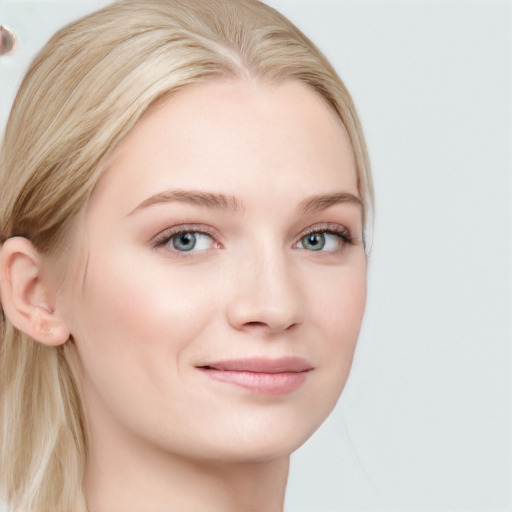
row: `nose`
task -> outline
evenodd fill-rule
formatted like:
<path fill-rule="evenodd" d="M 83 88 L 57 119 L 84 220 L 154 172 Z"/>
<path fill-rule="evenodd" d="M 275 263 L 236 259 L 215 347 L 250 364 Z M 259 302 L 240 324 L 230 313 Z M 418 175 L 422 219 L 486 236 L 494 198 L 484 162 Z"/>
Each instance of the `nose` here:
<path fill-rule="evenodd" d="M 237 330 L 258 330 L 272 334 L 286 331 L 302 323 L 304 312 L 304 303 L 299 284 L 294 277 L 293 266 L 289 264 L 283 254 L 273 254 L 266 257 L 245 259 L 244 264 L 239 265 L 233 283 L 234 291 L 227 309 L 228 323 Z"/>

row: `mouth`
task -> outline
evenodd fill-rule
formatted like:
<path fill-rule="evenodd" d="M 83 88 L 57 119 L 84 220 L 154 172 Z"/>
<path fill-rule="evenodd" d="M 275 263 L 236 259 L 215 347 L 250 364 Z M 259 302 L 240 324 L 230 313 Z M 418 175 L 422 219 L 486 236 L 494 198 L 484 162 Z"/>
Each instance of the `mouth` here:
<path fill-rule="evenodd" d="M 254 393 L 270 395 L 280 395 L 290 393 L 296 390 L 306 381 L 307 374 L 314 369 L 305 359 L 294 357 L 287 357 L 277 359 L 259 358 L 228 360 L 214 362 L 195 367 L 208 377 L 216 381 L 243 388 Z"/>

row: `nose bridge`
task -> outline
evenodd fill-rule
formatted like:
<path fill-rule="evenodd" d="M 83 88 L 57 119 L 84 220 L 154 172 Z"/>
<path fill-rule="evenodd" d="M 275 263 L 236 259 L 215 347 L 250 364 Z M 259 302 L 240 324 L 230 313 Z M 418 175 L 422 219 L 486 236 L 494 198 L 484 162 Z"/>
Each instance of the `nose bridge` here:
<path fill-rule="evenodd" d="M 270 332 L 281 332 L 302 321 L 303 306 L 299 283 L 294 278 L 294 267 L 284 248 L 277 243 L 259 244 L 258 250 L 253 247 L 242 257 L 239 279 L 230 309 L 230 322 L 237 328 L 252 326 L 265 326 Z"/>

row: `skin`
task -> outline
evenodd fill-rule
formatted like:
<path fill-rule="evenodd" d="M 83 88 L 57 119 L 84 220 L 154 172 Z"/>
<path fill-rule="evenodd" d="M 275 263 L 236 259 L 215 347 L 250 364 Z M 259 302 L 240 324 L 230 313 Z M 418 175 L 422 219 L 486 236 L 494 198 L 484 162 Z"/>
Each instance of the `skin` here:
<path fill-rule="evenodd" d="M 188 87 L 148 111 L 114 153 L 110 169 L 101 177 L 77 228 L 80 240 L 74 250 L 86 262 L 78 286 L 63 286 L 53 298 L 52 311 L 58 311 L 76 346 L 90 436 L 90 454 L 85 477 L 85 491 L 90 512 L 281 511 L 283 506 L 290 454 L 308 439 L 333 409 L 348 376 L 365 307 L 366 293 L 366 259 L 361 238 L 361 208 L 356 200 L 345 200 L 358 195 L 354 157 L 347 133 L 336 113 L 314 92 L 299 83 L 272 84 L 234 80 L 199 84 Z M 209 378 L 199 367 L 215 361 L 259 357 L 268 360 L 288 356 L 300 357 L 310 365 L 302 384 L 290 392 L 266 393 Z M 175 248 L 180 236 L 169 238 L 176 229 L 204 232 L 191 252 Z M 225 201 L 210 202 L 178 191 L 222 194 Z M 308 237 L 323 230 L 337 231 L 323 234 L 326 245 L 321 249 L 322 234 L 312 236 L 316 246 L 308 245 Z M 329 196 L 327 201 L 310 202 L 315 196 Z"/>

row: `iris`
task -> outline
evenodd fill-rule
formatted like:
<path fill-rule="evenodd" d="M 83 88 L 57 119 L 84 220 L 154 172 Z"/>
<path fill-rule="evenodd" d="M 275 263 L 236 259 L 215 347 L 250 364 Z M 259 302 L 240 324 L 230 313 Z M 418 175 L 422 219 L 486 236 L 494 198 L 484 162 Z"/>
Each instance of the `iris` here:
<path fill-rule="evenodd" d="M 193 233 L 180 233 L 172 237 L 172 244 L 173 248 L 179 251 L 190 251 L 195 248 L 197 241 L 197 236 Z"/>
<path fill-rule="evenodd" d="M 317 251 L 322 250 L 325 246 L 326 241 L 324 233 L 313 233 L 303 237 L 301 240 L 303 247 L 308 250 Z"/>

